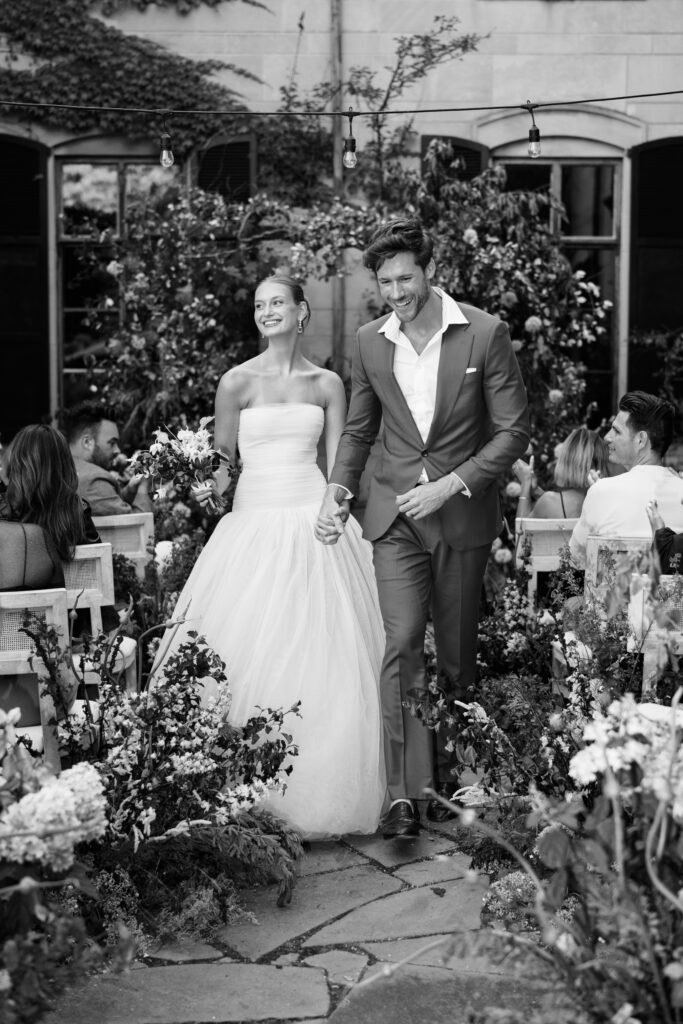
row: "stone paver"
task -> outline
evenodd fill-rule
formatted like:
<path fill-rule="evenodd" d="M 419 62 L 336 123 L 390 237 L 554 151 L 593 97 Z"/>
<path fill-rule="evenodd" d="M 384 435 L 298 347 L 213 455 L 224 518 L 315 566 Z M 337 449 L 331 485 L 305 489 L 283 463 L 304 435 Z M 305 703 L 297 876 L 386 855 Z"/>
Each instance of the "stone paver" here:
<path fill-rule="evenodd" d="M 324 969 L 331 984 L 348 986 L 358 981 L 367 966 L 368 958 L 359 954 L 338 950 L 334 950 L 330 952 L 307 957 L 303 962 L 307 965 Z"/>
<path fill-rule="evenodd" d="M 415 839 L 385 840 L 380 835 L 352 837 L 346 837 L 345 841 L 356 850 L 382 865 L 390 868 L 398 865 L 412 862 L 454 849 L 454 841 L 448 837 L 437 834 L 432 834 L 423 830 Z"/>
<path fill-rule="evenodd" d="M 390 980 L 382 979 L 367 986 L 352 989 L 328 1019 L 331 1024 L 437 1024 L 464 1024 L 468 1010 L 482 1012 L 486 1006 L 519 1010 L 527 1013 L 554 1005 L 554 995 L 549 986 L 531 985 L 524 978 L 494 977 L 487 974 L 467 976 L 432 967 L 408 966 Z"/>
<path fill-rule="evenodd" d="M 499 965 L 485 955 L 454 954 L 444 962 L 442 948 L 421 949 L 454 932 L 475 932 L 480 926 L 480 907 L 486 879 L 471 880 L 468 857 L 458 851 L 458 824 L 431 827 L 411 842 L 383 841 L 380 836 L 345 837 L 342 841 L 310 844 L 299 866 L 299 876 L 290 907 L 277 908 L 275 886 L 246 891 L 242 902 L 259 923 L 244 921 L 225 928 L 213 943 L 185 941 L 163 947 L 124 975 L 99 975 L 61 999 L 57 1011 L 43 1020 L 45 1024 L 245 1024 L 418 1024 L 463 1024 L 469 1008 L 480 1012 L 486 1007 L 523 1010 L 528 1015 L 557 999 L 558 985 L 531 983 L 525 979 L 538 976 L 520 965 Z M 381 975 L 401 961 L 401 967 L 390 978 Z"/>
<path fill-rule="evenodd" d="M 276 887 L 267 887 L 245 893 L 243 901 L 245 908 L 253 913 L 259 923 L 244 922 L 226 927 L 221 934 L 221 939 L 230 950 L 250 960 L 255 960 L 278 949 L 289 941 L 343 914 L 383 895 L 401 889 L 402 882 L 378 871 L 366 863 L 359 867 L 348 868 L 331 874 L 313 875 L 299 882 L 295 888 L 290 906 L 283 908 L 276 907 Z"/>
<path fill-rule="evenodd" d="M 304 942 L 304 947 L 333 945 L 391 938 L 400 938 L 432 934 L 436 931 L 447 933 L 454 931 L 468 931 L 479 927 L 480 906 L 485 885 L 480 879 L 473 883 L 462 881 L 449 882 L 439 886 L 421 888 L 399 893 L 352 911 L 340 919 L 317 931 Z"/>
<path fill-rule="evenodd" d="M 366 858 L 353 850 L 339 843 L 321 842 L 312 842 L 297 867 L 297 875 L 302 878 L 312 874 L 317 874 L 367 864 Z"/>
<path fill-rule="evenodd" d="M 451 855 L 447 854 L 440 854 L 429 860 L 399 866 L 393 873 L 394 877 L 414 886 L 419 886 L 430 883 L 456 879 L 465 877 L 471 861 L 471 857 L 456 853 Z"/>
<path fill-rule="evenodd" d="M 169 961 L 180 963 L 224 959 L 222 952 L 211 945 L 200 942 L 182 941 L 173 945 L 168 944 L 161 947 L 149 954 L 149 959 Z"/>
<path fill-rule="evenodd" d="M 329 996 L 324 971 L 310 968 L 259 966 L 247 964 L 200 964 L 151 968 L 133 974 L 106 976 L 94 979 L 84 989 L 71 991 L 62 1002 L 58 1012 L 45 1019 L 45 1024 L 133 1024 L 185 1024 L 192 1021 L 239 1022 L 319 1016 L 325 1017 L 329 1009 Z"/>

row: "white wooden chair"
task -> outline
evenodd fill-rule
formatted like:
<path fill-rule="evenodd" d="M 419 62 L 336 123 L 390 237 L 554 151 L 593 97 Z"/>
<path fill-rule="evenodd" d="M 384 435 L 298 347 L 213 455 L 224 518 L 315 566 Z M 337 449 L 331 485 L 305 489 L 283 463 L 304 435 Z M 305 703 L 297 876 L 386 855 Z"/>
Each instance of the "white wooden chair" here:
<path fill-rule="evenodd" d="M 647 555 L 652 546 L 652 538 L 640 537 L 613 537 L 590 535 L 586 542 L 586 567 L 584 581 L 584 606 L 594 612 L 599 622 L 604 623 L 614 614 L 621 610 L 626 614 L 629 606 L 629 585 L 621 580 L 621 587 L 617 586 L 618 582 L 609 569 L 613 565 L 616 574 L 623 569 L 630 578 L 633 565 L 637 565 L 641 558 Z M 593 652 L 570 631 L 564 636 L 572 641 L 573 658 L 578 662 L 589 662 Z M 561 643 L 556 640 L 553 645 L 553 673 L 558 676 L 566 674 L 567 666 Z"/>
<path fill-rule="evenodd" d="M 149 512 L 102 516 L 94 516 L 93 521 L 102 541 L 111 544 L 113 553 L 122 554 L 134 563 L 138 577 L 143 578 L 146 565 L 153 559 L 154 525 L 153 514 Z"/>
<path fill-rule="evenodd" d="M 515 524 L 516 546 L 516 564 L 519 569 L 524 564 L 525 550 L 529 549 L 529 560 L 525 566 L 529 575 L 528 592 L 530 607 L 535 604 L 538 587 L 538 573 L 543 572 L 552 572 L 560 569 L 561 551 L 569 543 L 577 518 L 544 519 L 540 518 L 517 518 Z"/>
<path fill-rule="evenodd" d="M 634 573 L 631 580 L 628 612 L 630 625 L 643 656 L 642 696 L 646 697 L 654 693 L 659 676 L 666 667 L 671 654 L 678 656 L 683 655 L 683 575 L 662 575 L 659 579 L 658 593 L 653 596 L 651 591 L 652 579 L 648 574 Z"/>
<path fill-rule="evenodd" d="M 601 618 L 608 618 L 607 607 L 614 595 L 617 599 L 617 607 L 626 613 L 628 606 L 628 586 L 623 586 L 619 593 L 615 587 L 618 582 L 609 571 L 609 566 L 613 565 L 617 574 L 624 572 L 630 575 L 638 565 L 652 551 L 652 537 L 632 536 L 617 537 L 590 535 L 586 542 L 586 565 L 584 585 L 584 597 L 586 605 L 593 607 Z"/>
<path fill-rule="evenodd" d="M 112 547 L 110 543 L 77 545 L 73 559 L 64 561 L 62 565 L 66 584 L 67 604 L 69 611 L 76 609 L 87 609 L 90 614 L 90 632 L 93 637 L 102 632 L 102 606 L 114 606 L 114 592 Z M 124 671 L 126 690 L 134 691 L 137 685 L 137 670 L 136 666 L 137 644 L 132 638 L 123 636 L 120 641 L 120 647 L 114 667 L 116 671 Z"/>
<path fill-rule="evenodd" d="M 44 687 L 29 659 L 36 656 L 34 643 L 21 629 L 26 609 L 60 630 L 65 648 L 69 642 L 69 628 L 66 591 L 62 588 L 48 590 L 0 592 L 0 706 L 6 710 L 19 706 L 23 716 L 17 728 L 17 733 L 29 735 L 36 749 L 42 750 L 45 762 L 52 771 L 59 772 L 60 760 L 56 730 L 54 726 L 55 710 L 52 699 L 43 692 Z"/>

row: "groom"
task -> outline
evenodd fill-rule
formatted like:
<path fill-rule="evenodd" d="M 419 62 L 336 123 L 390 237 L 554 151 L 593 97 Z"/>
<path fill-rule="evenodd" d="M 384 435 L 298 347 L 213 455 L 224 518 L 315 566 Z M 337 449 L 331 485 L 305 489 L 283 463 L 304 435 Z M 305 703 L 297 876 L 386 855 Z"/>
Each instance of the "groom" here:
<path fill-rule="evenodd" d="M 425 688 L 424 635 L 430 611 L 433 619 L 438 669 L 451 687 L 450 695 L 462 699 L 474 681 L 480 592 L 490 546 L 502 527 L 497 480 L 528 447 L 529 433 L 526 393 L 505 322 L 471 306 L 462 304 L 431 284 L 435 273 L 432 239 L 417 219 L 393 219 L 375 233 L 364 255 L 364 265 L 375 273 L 381 297 L 392 312 L 360 328 L 354 354 L 349 412 L 314 532 L 322 543 L 336 543 L 372 446 L 381 430 L 378 467 L 371 481 L 364 520 L 364 536 L 372 542 L 380 605 L 386 633 L 386 647 L 380 679 L 385 755 L 390 806 L 382 824 L 384 838 L 415 836 L 421 827 L 417 800 L 424 799 L 425 786 L 450 797 L 446 740 L 437 732 L 435 757 L 432 750 L 432 733 L 405 707 L 409 690 Z M 432 800 L 426 809 L 429 820 L 445 820 L 442 804 Z"/>

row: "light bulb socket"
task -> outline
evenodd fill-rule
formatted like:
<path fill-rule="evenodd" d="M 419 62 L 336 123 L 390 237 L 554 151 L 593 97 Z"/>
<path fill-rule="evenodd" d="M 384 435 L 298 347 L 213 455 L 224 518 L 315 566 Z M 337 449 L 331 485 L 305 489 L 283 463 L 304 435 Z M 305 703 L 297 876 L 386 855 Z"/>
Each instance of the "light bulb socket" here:
<path fill-rule="evenodd" d="M 529 129 L 528 136 L 528 152 L 530 157 L 534 159 L 540 157 L 541 151 L 540 130 L 534 125 Z"/>

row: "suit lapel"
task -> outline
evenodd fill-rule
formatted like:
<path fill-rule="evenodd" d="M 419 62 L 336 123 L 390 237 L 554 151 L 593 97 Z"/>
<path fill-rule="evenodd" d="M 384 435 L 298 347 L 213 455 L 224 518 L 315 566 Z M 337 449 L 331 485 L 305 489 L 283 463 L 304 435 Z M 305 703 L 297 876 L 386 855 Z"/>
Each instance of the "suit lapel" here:
<path fill-rule="evenodd" d="M 433 437 L 437 436 L 443 424 L 447 421 L 456 402 L 465 378 L 474 341 L 474 331 L 470 323 L 450 325 L 442 339 L 437 380 L 437 386 L 434 415 L 426 444 L 428 448 Z"/>
<path fill-rule="evenodd" d="M 378 341 L 376 346 L 373 345 L 373 353 L 375 357 L 375 367 L 383 392 L 383 401 L 386 406 L 396 412 L 399 418 L 407 423 L 417 442 L 421 448 L 424 444 L 409 407 L 393 372 L 393 362 L 395 350 L 395 345 L 382 333 L 378 333 Z"/>

